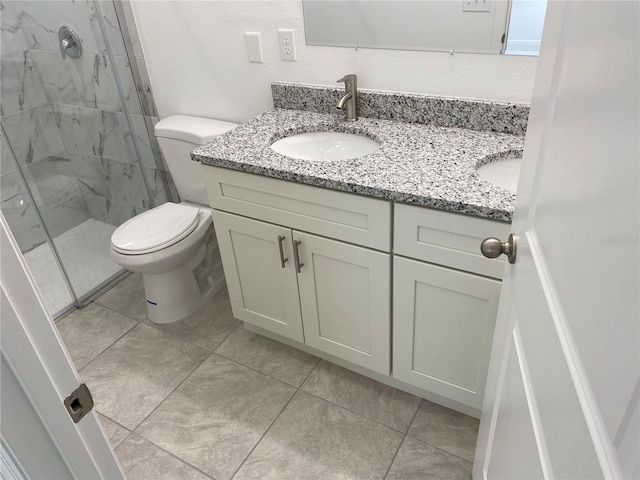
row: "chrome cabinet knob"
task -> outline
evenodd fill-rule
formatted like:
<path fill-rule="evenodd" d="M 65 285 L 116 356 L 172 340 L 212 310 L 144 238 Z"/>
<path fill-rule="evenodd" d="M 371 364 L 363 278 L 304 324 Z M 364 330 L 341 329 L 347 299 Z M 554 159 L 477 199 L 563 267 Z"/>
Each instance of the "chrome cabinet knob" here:
<path fill-rule="evenodd" d="M 493 237 L 487 238 L 482 241 L 480 249 L 483 255 L 488 258 L 496 258 L 503 254 L 507 255 L 508 260 L 510 264 L 515 264 L 517 252 L 517 237 L 512 234 L 510 234 L 507 242 L 503 243 L 500 239 Z"/>

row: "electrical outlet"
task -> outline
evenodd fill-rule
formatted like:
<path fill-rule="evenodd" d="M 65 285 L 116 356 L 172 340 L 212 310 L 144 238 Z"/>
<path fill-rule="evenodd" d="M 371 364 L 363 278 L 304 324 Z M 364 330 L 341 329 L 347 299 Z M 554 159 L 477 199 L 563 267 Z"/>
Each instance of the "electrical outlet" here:
<path fill-rule="evenodd" d="M 293 29 L 278 29 L 278 42 L 281 60 L 290 61 L 296 61 L 295 38 Z"/>

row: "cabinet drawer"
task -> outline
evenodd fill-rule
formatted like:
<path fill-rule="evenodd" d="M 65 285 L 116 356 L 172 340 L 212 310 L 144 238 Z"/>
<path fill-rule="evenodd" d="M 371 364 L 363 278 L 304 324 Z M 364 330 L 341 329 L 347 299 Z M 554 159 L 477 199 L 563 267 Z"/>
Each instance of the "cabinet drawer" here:
<path fill-rule="evenodd" d="M 480 253 L 480 242 L 487 237 L 496 237 L 505 242 L 510 232 L 510 224 L 474 217 L 409 205 L 395 204 L 394 253 L 401 255 L 487 276 L 502 279 L 505 263 L 504 256 L 494 259 L 488 259 Z"/>
<path fill-rule="evenodd" d="M 294 228 L 388 252 L 390 251 L 391 233 L 391 202 L 272 178 L 210 166 L 203 166 L 203 175 L 205 179 L 210 204 L 213 208 L 263 220 L 269 222 Z"/>

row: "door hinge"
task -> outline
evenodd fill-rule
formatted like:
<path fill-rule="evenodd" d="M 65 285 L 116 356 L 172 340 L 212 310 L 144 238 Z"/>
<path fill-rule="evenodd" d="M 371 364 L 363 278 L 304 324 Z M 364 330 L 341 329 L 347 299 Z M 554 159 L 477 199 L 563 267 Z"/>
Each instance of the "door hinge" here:
<path fill-rule="evenodd" d="M 63 402 L 73 421 L 77 423 L 88 413 L 93 409 L 94 404 L 92 396 L 87 386 L 83 383 L 66 398 Z"/>

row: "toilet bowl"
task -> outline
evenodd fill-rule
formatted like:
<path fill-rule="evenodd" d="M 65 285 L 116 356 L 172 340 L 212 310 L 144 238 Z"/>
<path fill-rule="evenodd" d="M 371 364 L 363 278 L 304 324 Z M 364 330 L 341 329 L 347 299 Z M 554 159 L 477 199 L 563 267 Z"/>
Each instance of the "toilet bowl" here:
<path fill-rule="evenodd" d="M 224 276 L 213 274 L 220 259 L 216 259 L 217 245 L 210 210 L 193 205 L 167 203 L 137 216 L 121 225 L 112 235 L 111 256 L 116 262 L 131 271 L 143 274 L 143 279 L 148 316 L 151 321 L 162 324 L 173 323 L 182 319 L 195 311 L 216 291 L 224 284 Z M 194 272 L 199 266 L 204 271 L 199 280 Z"/>
<path fill-rule="evenodd" d="M 207 200 L 204 185 L 199 174 L 200 165 L 190 160 L 190 150 L 235 127 L 232 123 L 187 116 L 173 116 L 162 120 L 156 124 L 156 136 L 175 181 L 178 192 L 185 201 L 178 204 L 169 202 L 134 217 L 117 228 L 111 238 L 111 256 L 117 263 L 131 271 L 142 274 L 149 320 L 158 324 L 168 324 L 178 322 L 198 310 L 225 282 L 210 209 L 206 206 Z"/>

